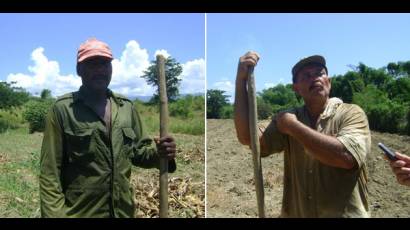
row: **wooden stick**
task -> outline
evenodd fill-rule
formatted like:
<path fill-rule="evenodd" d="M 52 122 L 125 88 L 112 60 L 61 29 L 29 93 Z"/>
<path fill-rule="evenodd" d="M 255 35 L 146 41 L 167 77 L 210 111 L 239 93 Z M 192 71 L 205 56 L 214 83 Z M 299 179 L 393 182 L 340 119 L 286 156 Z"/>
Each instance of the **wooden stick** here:
<path fill-rule="evenodd" d="M 168 134 L 168 103 L 166 87 L 165 68 L 165 59 L 161 54 L 156 57 L 159 79 L 159 87 L 160 109 L 160 137 L 162 138 Z M 159 218 L 168 218 L 168 159 L 164 157 L 160 157 L 160 191 L 159 195 L 160 199 L 160 207 Z"/>
<path fill-rule="evenodd" d="M 264 195 L 263 180 L 261 160 L 260 153 L 260 147 L 258 134 L 257 119 L 257 108 L 256 95 L 254 73 L 253 74 L 254 67 L 249 67 L 247 84 L 248 92 L 249 119 L 249 126 L 251 141 L 251 147 L 253 155 L 254 175 L 255 184 L 258 210 L 258 215 L 261 219 L 265 217 L 264 204 Z"/>

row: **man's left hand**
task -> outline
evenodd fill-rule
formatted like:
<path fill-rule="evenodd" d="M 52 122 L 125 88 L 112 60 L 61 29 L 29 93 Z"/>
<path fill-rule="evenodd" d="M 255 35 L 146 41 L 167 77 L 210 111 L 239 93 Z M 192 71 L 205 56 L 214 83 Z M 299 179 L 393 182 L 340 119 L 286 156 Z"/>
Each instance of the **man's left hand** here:
<path fill-rule="evenodd" d="M 158 152 L 159 153 L 161 157 L 165 157 L 169 160 L 174 159 L 176 156 L 176 144 L 174 138 L 171 136 L 168 135 L 161 138 L 156 137 L 154 140 L 156 144 Z"/>

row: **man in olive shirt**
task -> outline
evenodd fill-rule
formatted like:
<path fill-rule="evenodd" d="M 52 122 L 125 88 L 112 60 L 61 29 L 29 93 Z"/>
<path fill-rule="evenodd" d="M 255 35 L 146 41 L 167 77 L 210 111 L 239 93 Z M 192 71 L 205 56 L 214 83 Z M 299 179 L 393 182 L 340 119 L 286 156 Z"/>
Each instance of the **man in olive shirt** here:
<path fill-rule="evenodd" d="M 169 159 L 169 171 L 173 172 L 176 168 L 175 159 L 176 146 L 173 137 L 168 136 L 155 140 L 157 146 L 153 145 L 153 140 L 146 136 L 141 119 L 133 103 L 125 97 L 114 93 L 108 89 L 112 73 L 112 53 L 107 44 L 93 38 L 80 45 L 77 55 L 77 73 L 82 79 L 82 85 L 78 91 L 59 97 L 48 113 L 41 154 L 40 167 L 40 187 L 41 213 L 43 217 L 134 217 L 133 189 L 130 185 L 131 165 L 147 168 L 159 167 L 159 156 L 157 152 L 157 147 L 160 155 Z"/>
<path fill-rule="evenodd" d="M 329 78 L 325 60 L 322 56 L 315 55 L 301 60 L 292 68 L 293 82 L 293 90 L 304 99 L 304 106 L 284 111 L 275 116 L 272 121 L 266 129 L 261 128 L 260 143 L 262 156 L 267 156 L 273 153 L 284 152 L 284 187 L 281 217 L 370 217 L 367 196 L 367 181 L 366 156 L 370 151 L 370 133 L 367 118 L 362 109 L 356 105 L 343 103 L 339 98 L 329 98 L 331 83 Z M 246 86 L 248 68 L 257 64 L 260 56 L 255 52 L 249 52 L 240 58 L 236 82 L 235 111 L 235 124 L 239 141 L 246 146 L 250 144 L 248 116 L 247 91 Z"/>

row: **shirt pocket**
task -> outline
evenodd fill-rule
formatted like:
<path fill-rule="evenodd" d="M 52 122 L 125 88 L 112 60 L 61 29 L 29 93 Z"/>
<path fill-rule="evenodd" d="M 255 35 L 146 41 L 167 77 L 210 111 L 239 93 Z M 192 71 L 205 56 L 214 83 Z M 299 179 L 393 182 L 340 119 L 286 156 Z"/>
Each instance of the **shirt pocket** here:
<path fill-rule="evenodd" d="M 127 158 L 131 158 L 133 154 L 133 149 L 135 141 L 136 135 L 133 129 L 132 128 L 124 127 L 126 128 L 122 128 L 123 138 L 123 142 L 122 155 Z"/>
<path fill-rule="evenodd" d="M 65 134 L 66 148 L 68 155 L 68 159 L 71 164 L 77 162 L 82 164 L 86 164 L 94 160 L 95 148 L 95 129 L 81 129 L 79 130 L 65 130 L 64 132 Z"/>

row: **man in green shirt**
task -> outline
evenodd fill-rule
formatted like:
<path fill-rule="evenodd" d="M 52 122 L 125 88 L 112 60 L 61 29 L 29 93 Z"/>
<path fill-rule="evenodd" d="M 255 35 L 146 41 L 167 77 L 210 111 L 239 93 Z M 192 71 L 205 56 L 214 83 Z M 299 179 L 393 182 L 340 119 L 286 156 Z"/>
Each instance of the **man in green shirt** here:
<path fill-rule="evenodd" d="M 135 208 L 133 201 L 134 191 L 130 185 L 131 165 L 147 168 L 159 168 L 159 156 L 169 158 L 169 171 L 173 172 L 176 168 L 175 158 L 176 150 L 176 145 L 173 137 L 167 136 L 160 139 L 156 138 L 155 142 L 145 134 L 140 117 L 132 101 L 123 96 L 113 93 L 108 87 L 111 80 L 112 70 L 111 62 L 113 58 L 111 50 L 106 43 L 93 38 L 80 45 L 77 55 L 77 72 L 83 81 L 79 91 L 60 96 L 48 113 L 42 146 L 40 165 L 40 187 L 41 213 L 42 217 L 134 217 Z"/>
<path fill-rule="evenodd" d="M 329 98 L 331 83 L 329 78 L 325 60 L 322 56 L 316 55 L 301 60 L 292 68 L 293 82 L 293 90 L 304 99 L 304 106 L 284 111 L 276 115 L 266 129 L 261 128 L 260 138 L 261 156 L 267 156 L 273 153 L 284 152 L 284 186 L 281 217 L 370 217 L 367 196 L 367 182 L 366 155 L 369 154 L 371 141 L 367 118 L 362 109 L 356 105 L 343 103 L 339 98 Z M 248 68 L 257 64 L 260 56 L 255 52 L 249 52 L 240 58 L 236 82 L 235 109 L 235 124 L 239 141 L 246 146 L 250 144 L 246 82 Z"/>

